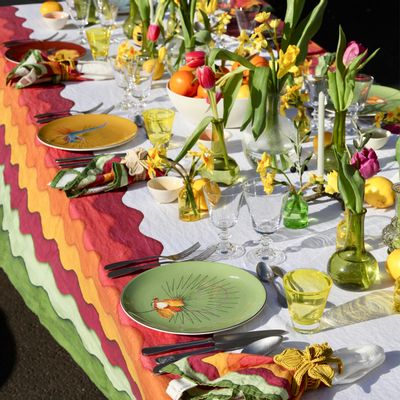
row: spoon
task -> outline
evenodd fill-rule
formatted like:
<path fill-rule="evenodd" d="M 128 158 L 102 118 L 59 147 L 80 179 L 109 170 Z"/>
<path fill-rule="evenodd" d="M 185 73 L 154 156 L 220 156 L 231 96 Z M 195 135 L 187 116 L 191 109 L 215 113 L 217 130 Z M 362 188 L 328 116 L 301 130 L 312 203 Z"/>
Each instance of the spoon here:
<path fill-rule="evenodd" d="M 262 261 L 257 264 L 256 269 L 257 274 L 260 280 L 264 282 L 271 283 L 275 289 L 277 293 L 277 300 L 281 307 L 287 308 L 287 302 L 284 290 L 281 284 L 275 280 L 276 276 L 272 270 L 265 262 Z"/>
<path fill-rule="evenodd" d="M 257 340 L 244 347 L 241 352 L 243 353 L 250 354 L 268 355 L 284 340 L 284 336 L 272 336 Z"/>

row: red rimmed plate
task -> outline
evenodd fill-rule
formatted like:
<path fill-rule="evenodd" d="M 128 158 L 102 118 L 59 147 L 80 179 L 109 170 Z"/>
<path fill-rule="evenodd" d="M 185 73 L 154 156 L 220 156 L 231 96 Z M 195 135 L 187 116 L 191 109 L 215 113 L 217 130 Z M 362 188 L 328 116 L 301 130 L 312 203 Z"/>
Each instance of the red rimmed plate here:
<path fill-rule="evenodd" d="M 79 58 L 85 55 L 86 51 L 83 47 L 74 43 L 69 42 L 57 41 L 32 41 L 27 43 L 23 43 L 13 46 L 6 51 L 5 56 L 8 61 L 15 63 L 19 63 L 27 52 L 31 49 L 36 49 L 47 52 L 50 55 L 55 53 L 60 50 L 75 50 L 78 54 L 78 58 Z"/>

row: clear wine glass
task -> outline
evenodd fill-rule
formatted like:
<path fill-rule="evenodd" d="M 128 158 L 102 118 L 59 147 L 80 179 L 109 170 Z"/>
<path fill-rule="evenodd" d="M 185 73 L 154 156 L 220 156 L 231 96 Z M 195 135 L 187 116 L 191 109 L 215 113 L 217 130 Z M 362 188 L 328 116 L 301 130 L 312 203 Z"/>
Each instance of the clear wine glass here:
<path fill-rule="evenodd" d="M 255 265 L 262 260 L 269 265 L 273 265 L 281 263 L 287 258 L 282 251 L 275 249 L 271 246 L 272 242 L 271 235 L 276 232 L 279 227 L 281 220 L 284 201 L 287 195 L 287 191 L 286 187 L 280 186 L 275 186 L 273 193 L 269 194 L 265 192 L 261 179 L 257 178 L 246 181 L 243 185 L 243 189 L 244 197 L 248 207 L 254 230 L 261 235 L 261 246 L 252 250 L 247 253 L 246 258 L 249 265 Z"/>
<path fill-rule="evenodd" d="M 228 231 L 231 228 L 237 224 L 242 197 L 242 189 L 241 185 L 234 185 L 226 187 L 220 187 L 214 182 L 209 182 L 203 186 L 203 190 L 209 212 L 210 219 L 213 225 L 220 230 L 219 235 L 220 241 L 215 254 L 220 257 L 225 258 L 237 258 L 242 256 L 245 251 L 243 247 L 239 245 L 231 243 L 229 240 L 231 236 Z"/>
<path fill-rule="evenodd" d="M 152 84 L 152 80 L 155 66 L 155 60 L 146 55 L 137 55 L 132 62 L 128 62 L 126 70 L 128 79 L 128 84 L 131 95 L 134 99 L 135 109 L 135 115 L 141 115 L 142 112 L 146 104 L 145 100 L 150 96 Z"/>
<path fill-rule="evenodd" d="M 371 75 L 363 74 L 358 74 L 355 78 L 355 85 L 353 95 L 353 99 L 348 109 L 349 116 L 351 120 L 353 131 L 357 130 L 358 115 L 360 111 L 364 108 L 367 100 L 370 89 L 373 83 L 374 79 Z"/>
<path fill-rule="evenodd" d="M 112 32 L 115 26 L 116 18 L 118 14 L 120 2 L 122 0 L 93 0 L 99 20 L 101 25 L 110 29 L 111 37 L 110 42 L 115 44 L 116 40 L 112 38 Z"/>
<path fill-rule="evenodd" d="M 309 102 L 313 109 L 312 115 L 311 128 L 311 132 L 318 132 L 318 113 L 319 97 L 319 93 L 323 92 L 327 100 L 328 93 L 328 81 L 326 76 L 318 76 L 309 74 L 304 76 L 304 85 L 307 92 L 309 96 Z M 325 104 L 328 103 L 326 99 Z"/>
<path fill-rule="evenodd" d="M 254 29 L 257 25 L 257 20 L 256 22 L 255 17 L 260 10 L 260 6 L 254 6 L 250 8 L 236 8 L 235 13 L 237 22 L 240 32 L 244 31 L 249 37 L 254 33 Z"/>
<path fill-rule="evenodd" d="M 84 28 L 88 23 L 89 16 L 89 12 L 91 0 L 65 0 L 66 4 L 67 10 L 73 22 L 79 30 L 79 44 L 86 44 L 87 42 L 84 33 Z"/>

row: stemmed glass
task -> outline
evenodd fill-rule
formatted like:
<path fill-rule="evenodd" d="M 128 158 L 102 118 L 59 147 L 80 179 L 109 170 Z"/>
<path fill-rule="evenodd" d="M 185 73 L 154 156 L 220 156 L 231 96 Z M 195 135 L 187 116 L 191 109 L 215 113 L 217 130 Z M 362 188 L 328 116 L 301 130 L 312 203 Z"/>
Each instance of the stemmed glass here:
<path fill-rule="evenodd" d="M 79 30 L 79 38 L 80 36 L 79 43 L 81 44 L 85 44 L 88 42 L 85 38 L 84 32 L 84 28 L 88 23 L 89 16 L 89 12 L 91 0 L 66 0 L 66 4 L 67 10 L 73 22 Z"/>
<path fill-rule="evenodd" d="M 232 243 L 229 240 L 231 236 L 227 230 L 237 224 L 242 197 L 242 190 L 241 185 L 234 185 L 226 187 L 220 187 L 214 182 L 209 182 L 204 185 L 203 190 L 212 224 L 220 230 L 219 235 L 220 241 L 215 254 L 224 258 L 234 258 L 241 257 L 245 251 L 243 247 Z"/>
<path fill-rule="evenodd" d="M 238 26 L 240 32 L 244 31 L 250 38 L 253 32 L 255 27 L 257 26 L 257 22 L 255 18 L 260 9 L 259 5 L 248 9 L 239 8 L 235 9 L 235 13 Z"/>
<path fill-rule="evenodd" d="M 150 96 L 155 63 L 153 59 L 146 55 L 137 55 L 133 60 L 127 63 L 125 71 L 127 75 L 128 89 L 131 95 L 136 101 L 134 102 L 135 108 L 135 115 L 140 115 L 145 106 L 145 100 Z"/>
<path fill-rule="evenodd" d="M 355 130 L 357 127 L 358 118 L 358 114 L 365 106 L 371 86 L 372 86 L 374 79 L 372 76 L 365 74 L 358 74 L 355 78 L 355 85 L 353 95 L 353 99 L 348 109 L 350 119 Z"/>
<path fill-rule="evenodd" d="M 326 76 L 318 76 L 309 74 L 304 76 L 304 82 L 305 88 L 309 96 L 309 100 L 312 107 L 313 108 L 311 126 L 311 132 L 318 132 L 318 113 L 319 97 L 319 93 L 323 92 L 327 100 L 328 93 L 327 91 L 328 87 L 328 81 Z M 325 100 L 325 105 L 327 102 Z"/>
<path fill-rule="evenodd" d="M 110 31 L 112 37 L 112 31 L 115 25 L 116 17 L 117 17 L 120 3 L 120 0 L 93 0 L 97 13 L 100 23 L 104 27 L 109 27 Z M 115 40 L 111 37 L 110 42 L 115 44 Z"/>
<path fill-rule="evenodd" d="M 275 186 L 273 193 L 269 194 L 265 192 L 263 182 L 258 178 L 246 181 L 243 185 L 243 189 L 244 197 L 248 207 L 254 230 L 261 235 L 261 247 L 253 249 L 247 253 L 246 258 L 249 265 L 256 265 L 259 261 L 264 261 L 269 265 L 279 264 L 285 260 L 286 256 L 282 251 L 275 249 L 271 247 L 272 241 L 270 237 L 279 227 L 282 215 L 283 204 L 287 194 L 287 188 L 280 186 Z"/>

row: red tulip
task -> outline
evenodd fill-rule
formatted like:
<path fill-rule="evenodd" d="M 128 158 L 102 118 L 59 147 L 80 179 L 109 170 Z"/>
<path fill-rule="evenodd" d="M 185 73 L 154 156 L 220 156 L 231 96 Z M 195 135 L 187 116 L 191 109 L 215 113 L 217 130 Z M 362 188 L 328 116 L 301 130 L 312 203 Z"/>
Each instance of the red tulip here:
<path fill-rule="evenodd" d="M 207 66 L 202 66 L 197 68 L 196 73 L 199 83 L 203 88 L 207 90 L 212 89 L 215 87 L 216 79 L 215 75 L 211 67 Z"/>
<path fill-rule="evenodd" d="M 356 152 L 352 157 L 350 163 L 352 165 L 359 170 L 361 176 L 365 179 L 370 178 L 380 171 L 380 165 L 376 154 L 374 150 L 372 149 L 363 148 L 361 152 Z"/>
<path fill-rule="evenodd" d="M 204 65 L 205 63 L 205 59 L 206 53 L 203 51 L 190 51 L 192 52 L 187 52 L 185 55 L 186 65 L 192 68 L 196 68 Z"/>
<path fill-rule="evenodd" d="M 156 24 L 150 24 L 148 28 L 147 35 L 147 39 L 153 42 L 156 42 L 159 36 L 160 32 L 160 27 Z"/>
<path fill-rule="evenodd" d="M 354 41 L 351 41 L 347 46 L 344 53 L 343 58 L 343 62 L 346 67 L 357 57 L 361 54 L 365 52 L 367 49 L 361 44 Z"/>

